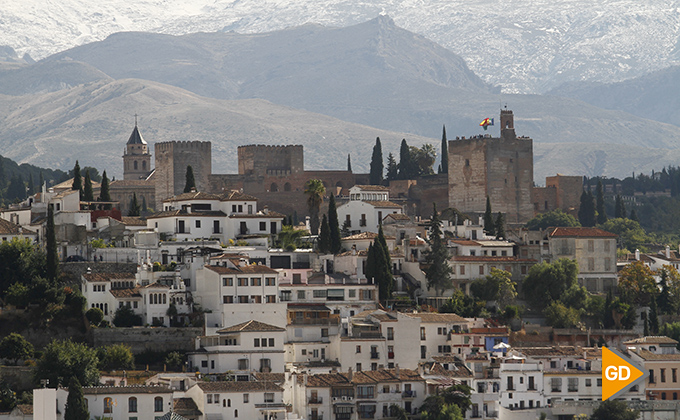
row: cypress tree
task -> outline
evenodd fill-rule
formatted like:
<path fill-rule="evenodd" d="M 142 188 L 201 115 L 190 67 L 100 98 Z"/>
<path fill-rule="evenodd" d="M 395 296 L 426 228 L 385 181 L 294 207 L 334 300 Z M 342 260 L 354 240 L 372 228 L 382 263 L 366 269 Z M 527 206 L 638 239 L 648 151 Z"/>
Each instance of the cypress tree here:
<path fill-rule="evenodd" d="M 649 325 L 650 333 L 656 335 L 659 331 L 659 323 L 657 305 L 656 300 L 653 296 L 650 303 L 649 321 Z"/>
<path fill-rule="evenodd" d="M 147 204 L 145 196 L 142 196 L 142 205 L 141 210 L 142 212 L 146 212 L 147 210 Z"/>
<path fill-rule="evenodd" d="M 375 253 L 373 243 L 370 243 L 367 252 L 367 256 L 364 274 L 369 282 L 369 284 L 374 284 L 375 272 L 376 271 L 375 264 Z"/>
<path fill-rule="evenodd" d="M 398 166 L 399 171 L 398 174 L 398 179 L 411 179 L 414 177 L 413 162 L 413 158 L 411 155 L 410 149 L 405 139 L 402 139 L 400 150 L 400 160 Z"/>
<path fill-rule="evenodd" d="M 369 181 L 371 185 L 378 185 L 382 184 L 383 178 L 383 160 L 381 142 L 378 136 L 376 142 L 373 149 L 370 165 Z"/>
<path fill-rule="evenodd" d="M 348 152 L 347 161 L 347 170 L 348 172 L 352 172 L 351 159 L 350 155 Z"/>
<path fill-rule="evenodd" d="M 501 212 L 498 212 L 497 217 L 495 223 L 495 230 L 496 238 L 499 239 L 504 239 L 506 235 L 505 230 L 505 225 L 504 218 Z"/>
<path fill-rule="evenodd" d="M 660 271 L 660 275 L 659 286 L 661 290 L 657 298 L 657 306 L 661 313 L 673 313 L 673 306 L 674 304 L 670 294 L 668 283 L 668 270 L 662 268 Z"/>
<path fill-rule="evenodd" d="M 4 159 L 0 154 L 0 189 L 4 188 L 7 182 L 4 165 Z"/>
<path fill-rule="evenodd" d="M 603 326 L 606 329 L 614 327 L 614 322 L 612 310 L 613 310 L 612 306 L 613 302 L 612 291 L 613 290 L 609 289 L 606 298 L 604 307 Z"/>
<path fill-rule="evenodd" d="M 649 316 L 645 311 L 644 315 L 643 334 L 643 336 L 648 336 L 650 335 L 649 324 Z"/>
<path fill-rule="evenodd" d="M 605 208 L 604 198 L 603 185 L 601 180 L 599 179 L 596 192 L 597 196 L 596 198 L 597 224 L 604 224 L 608 220 Z"/>
<path fill-rule="evenodd" d="M 639 223 L 639 221 L 636 210 L 637 209 L 633 208 L 631 210 L 629 219 L 635 221 Z"/>
<path fill-rule="evenodd" d="M 34 181 L 32 172 L 30 173 L 29 174 L 28 189 L 27 191 L 29 196 L 33 195 L 34 193 Z"/>
<path fill-rule="evenodd" d="M 141 210 L 136 194 L 137 193 L 133 193 L 133 198 L 131 199 L 130 206 L 128 213 L 128 217 L 129 216 L 135 217 L 140 216 Z"/>
<path fill-rule="evenodd" d="M 94 201 L 92 182 L 90 176 L 90 172 L 86 171 L 84 179 L 84 183 L 82 196 L 82 200 L 85 201 Z"/>
<path fill-rule="evenodd" d="M 430 246 L 430 250 L 425 252 L 425 257 L 426 261 L 429 265 L 425 270 L 428 291 L 431 287 L 435 289 L 436 296 L 441 296 L 443 291 L 452 287 L 450 277 L 452 273 L 452 269 L 448 263 L 448 252 L 445 244 L 442 238 L 441 224 L 435 203 L 433 203 L 433 214 L 428 225 L 428 242 Z"/>
<path fill-rule="evenodd" d="M 398 179 L 398 166 L 393 154 L 391 152 L 388 154 L 387 165 L 387 173 L 386 175 L 388 180 L 394 180 Z"/>
<path fill-rule="evenodd" d="M 330 247 L 329 249 L 331 253 L 336 254 L 340 252 L 342 248 L 340 229 L 336 206 L 335 199 L 333 194 L 330 195 L 328 214 L 328 220 L 330 236 Z"/>
<path fill-rule="evenodd" d="M 90 416 L 85 401 L 81 386 L 77 378 L 73 376 L 70 381 L 64 414 L 64 420 L 89 420 Z"/>
<path fill-rule="evenodd" d="M 448 173 L 448 143 L 446 135 L 445 124 L 443 127 L 443 131 L 441 143 L 441 162 L 440 166 L 439 173 Z"/>
<path fill-rule="evenodd" d="M 616 196 L 615 205 L 615 218 L 626 218 L 627 214 L 626 216 L 625 204 L 624 204 L 621 196 L 617 194 Z"/>
<path fill-rule="evenodd" d="M 191 165 L 188 165 L 186 169 L 185 180 L 186 178 L 185 185 L 183 192 L 186 193 L 191 192 L 192 189 L 196 190 L 195 178 L 194 177 L 193 169 Z"/>
<path fill-rule="evenodd" d="M 99 201 L 109 202 L 111 199 L 109 189 L 109 181 L 105 170 L 102 174 L 102 180 L 100 188 L 100 194 Z"/>
<path fill-rule="evenodd" d="M 6 197 L 11 200 L 18 199 L 22 199 L 26 197 L 26 187 L 21 175 L 16 173 L 11 179 L 6 192 Z"/>
<path fill-rule="evenodd" d="M 578 213 L 578 219 L 582 226 L 587 227 L 593 227 L 596 222 L 595 213 L 595 209 L 594 200 L 592 195 L 589 191 L 585 190 L 582 193 L 580 201 L 580 205 Z"/>
<path fill-rule="evenodd" d="M 375 282 L 378 286 L 379 292 L 379 300 L 384 302 L 392 297 L 393 285 L 393 279 L 389 259 L 389 253 L 386 254 L 382 244 L 381 244 L 376 240 L 373 244 L 374 257 L 375 263 L 375 273 L 374 271 Z"/>
<path fill-rule="evenodd" d="M 488 236 L 493 236 L 496 234 L 495 223 L 493 218 L 491 205 L 489 195 L 486 198 L 486 208 L 483 220 L 484 222 L 484 230 Z"/>
<path fill-rule="evenodd" d="M 378 243 L 381 247 L 385 258 L 386 264 L 389 270 L 390 274 L 392 273 L 392 269 L 391 258 L 388 246 L 383 231 L 382 224 L 379 224 L 379 230 L 377 240 Z"/>
<path fill-rule="evenodd" d="M 46 278 L 51 281 L 56 281 L 58 272 L 58 261 L 57 248 L 56 235 L 54 221 L 54 211 L 52 205 L 48 205 L 48 215 L 46 225 Z"/>
<path fill-rule="evenodd" d="M 331 244 L 329 243 L 331 242 L 330 231 L 327 216 L 324 214 L 322 217 L 321 228 L 320 226 L 319 237 L 318 248 L 321 253 L 325 254 L 329 253 Z"/>
<path fill-rule="evenodd" d="M 77 190 L 82 192 L 82 180 L 80 168 L 79 163 L 77 160 L 73 170 L 73 179 L 72 190 Z"/>

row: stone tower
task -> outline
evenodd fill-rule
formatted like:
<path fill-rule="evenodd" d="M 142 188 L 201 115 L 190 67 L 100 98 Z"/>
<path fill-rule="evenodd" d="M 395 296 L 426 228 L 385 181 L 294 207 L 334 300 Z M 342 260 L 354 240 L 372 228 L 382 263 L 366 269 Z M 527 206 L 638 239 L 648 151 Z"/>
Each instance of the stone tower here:
<path fill-rule="evenodd" d="M 187 166 L 191 165 L 194 174 L 196 185 L 198 191 L 209 192 L 210 188 L 209 177 L 212 171 L 211 164 L 211 143 L 207 141 L 172 141 L 155 143 L 155 170 L 154 174 L 155 186 L 156 210 L 163 210 L 162 201 L 175 195 L 181 194 L 185 188 Z"/>
<path fill-rule="evenodd" d="M 449 183 L 449 205 L 465 213 L 484 213 L 486 206 L 486 197 L 489 196 L 494 215 L 500 211 L 505 215 L 506 221 L 512 223 L 525 222 L 533 217 L 532 189 L 533 185 L 533 139 L 515 136 L 513 112 L 503 108 L 500 117 L 501 126 L 500 137 L 482 136 L 452 140 L 448 141 L 449 167 L 448 177 Z"/>
<path fill-rule="evenodd" d="M 135 126 L 127 142 L 123 157 L 124 167 L 124 180 L 134 180 L 145 179 L 151 171 L 151 155 L 149 152 L 147 143 L 140 134 L 136 120 Z"/>

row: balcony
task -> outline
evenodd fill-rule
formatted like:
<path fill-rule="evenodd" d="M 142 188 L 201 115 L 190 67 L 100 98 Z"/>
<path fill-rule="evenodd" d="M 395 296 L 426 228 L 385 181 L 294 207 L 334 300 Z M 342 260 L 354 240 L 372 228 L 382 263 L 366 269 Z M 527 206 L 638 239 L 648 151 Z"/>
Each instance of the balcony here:
<path fill-rule="evenodd" d="M 416 398 L 417 394 L 415 390 L 410 390 L 412 391 L 405 391 L 402 393 L 402 397 L 405 398 Z"/>
<path fill-rule="evenodd" d="M 323 398 L 321 397 L 317 397 L 315 398 L 313 397 L 309 399 L 309 404 L 323 404 Z"/>
<path fill-rule="evenodd" d="M 578 387 L 568 387 L 568 392 L 578 392 Z"/>
<path fill-rule="evenodd" d="M 373 359 L 377 359 L 381 358 L 379 356 L 379 352 L 371 352 L 370 354 L 370 358 Z"/>
<path fill-rule="evenodd" d="M 340 318 L 301 318 L 303 319 L 291 318 L 289 324 L 292 325 L 320 325 L 335 326 L 339 325 Z"/>
<path fill-rule="evenodd" d="M 332 399 L 333 403 L 349 403 L 353 402 L 354 398 L 353 396 L 333 396 Z"/>
<path fill-rule="evenodd" d="M 394 352 L 388 352 L 388 358 L 390 359 L 394 359 L 394 354 L 395 356 Z"/>
<path fill-rule="evenodd" d="M 323 414 L 319 414 L 317 415 L 309 415 L 309 420 L 323 420 Z"/>

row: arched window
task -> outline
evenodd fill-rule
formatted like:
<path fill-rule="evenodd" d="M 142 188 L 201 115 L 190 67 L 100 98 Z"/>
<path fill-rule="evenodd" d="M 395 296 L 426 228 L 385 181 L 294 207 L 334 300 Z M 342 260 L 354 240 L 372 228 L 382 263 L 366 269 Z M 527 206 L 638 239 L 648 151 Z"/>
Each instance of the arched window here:
<path fill-rule="evenodd" d="M 137 411 L 137 398 L 135 397 L 130 397 L 128 401 L 128 412 L 132 413 L 136 413 Z"/>
<path fill-rule="evenodd" d="M 136 161 L 133 162 L 134 170 L 137 170 L 138 168 L 138 162 Z"/>
<path fill-rule="evenodd" d="M 145 170 L 146 170 L 146 161 L 142 161 L 142 169 Z"/>
<path fill-rule="evenodd" d="M 112 400 L 110 397 L 106 397 L 103 402 L 103 412 L 106 413 L 112 413 L 112 409 L 113 405 Z"/>
<path fill-rule="evenodd" d="M 155 397 L 154 402 L 154 411 L 157 412 L 162 412 L 163 410 L 163 398 L 161 397 Z"/>
<path fill-rule="evenodd" d="M 226 400 L 223 399 L 223 407 L 226 407 Z"/>
<path fill-rule="evenodd" d="M 291 191 L 292 188 L 290 183 L 288 182 L 287 181 L 284 185 L 284 191 Z"/>
<path fill-rule="evenodd" d="M 270 192 L 278 192 L 279 190 L 279 188 L 277 184 L 276 183 L 272 183 L 270 187 Z"/>
<path fill-rule="evenodd" d="M 238 409 L 237 409 L 235 410 L 234 411 L 234 418 L 238 418 Z"/>
<path fill-rule="evenodd" d="M 166 304 L 166 301 L 167 297 L 164 293 L 162 296 L 163 305 L 164 304 Z"/>
<path fill-rule="evenodd" d="M 231 407 L 231 401 L 229 398 L 227 401 L 227 407 Z"/>

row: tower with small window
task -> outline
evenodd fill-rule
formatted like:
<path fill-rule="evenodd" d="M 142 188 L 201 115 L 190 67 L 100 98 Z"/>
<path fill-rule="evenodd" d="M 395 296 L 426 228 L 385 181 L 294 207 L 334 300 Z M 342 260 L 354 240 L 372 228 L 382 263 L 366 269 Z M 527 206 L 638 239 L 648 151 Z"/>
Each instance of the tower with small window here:
<path fill-rule="evenodd" d="M 141 135 L 138 128 L 136 119 L 135 126 L 127 142 L 123 157 L 124 165 L 124 180 L 134 180 L 145 179 L 151 171 L 151 155 L 148 149 L 148 145 Z"/>

